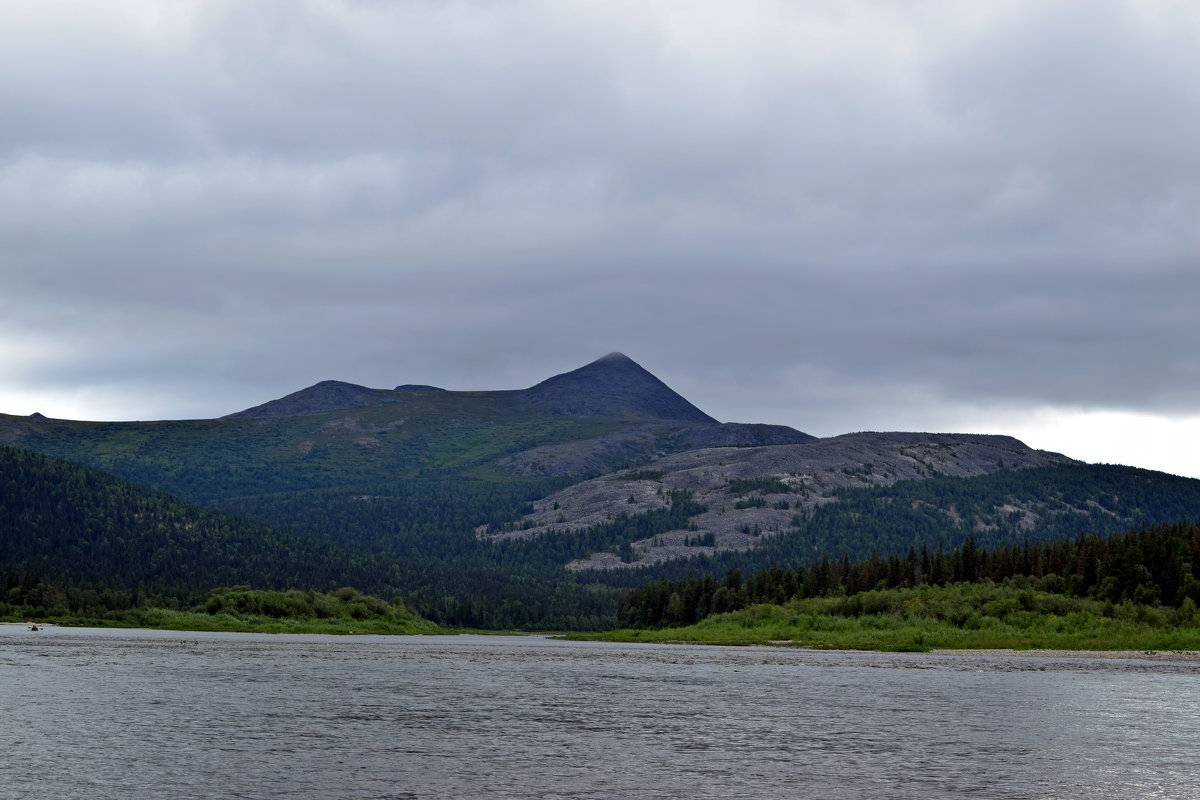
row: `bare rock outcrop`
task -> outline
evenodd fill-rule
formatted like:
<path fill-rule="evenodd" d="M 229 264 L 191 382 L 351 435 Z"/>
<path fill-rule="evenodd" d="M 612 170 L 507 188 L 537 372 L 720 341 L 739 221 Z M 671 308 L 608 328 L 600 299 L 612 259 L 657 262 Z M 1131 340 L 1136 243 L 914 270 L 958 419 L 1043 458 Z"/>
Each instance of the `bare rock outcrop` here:
<path fill-rule="evenodd" d="M 535 503 L 533 512 L 522 520 L 522 530 L 480 533 L 503 537 L 533 536 L 546 532 L 583 529 L 608 522 L 623 512 L 633 514 L 666 507 L 672 490 L 687 490 L 709 510 L 691 519 L 691 529 L 668 532 L 633 544 L 643 564 L 725 549 L 744 549 L 791 526 L 794 517 L 830 500 L 838 488 L 885 486 L 897 481 L 942 476 L 967 477 L 1008 470 L 1078 463 L 1062 455 L 1032 449 L 1013 437 L 975 434 L 873 433 L 849 434 L 790 445 L 708 448 L 666 456 L 639 470 L 627 470 L 576 484 Z M 599 554 L 573 565 L 578 568 L 623 566 L 605 554 Z M 696 547 L 697 539 L 713 543 Z"/>

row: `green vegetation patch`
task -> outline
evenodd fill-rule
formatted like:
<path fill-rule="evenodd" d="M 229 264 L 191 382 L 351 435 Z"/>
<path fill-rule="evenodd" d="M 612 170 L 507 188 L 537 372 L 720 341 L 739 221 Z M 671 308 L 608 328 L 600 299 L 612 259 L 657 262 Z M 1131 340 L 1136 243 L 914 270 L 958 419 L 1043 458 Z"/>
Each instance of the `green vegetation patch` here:
<path fill-rule="evenodd" d="M 620 599 L 618 627 L 690 626 L 707 616 L 761 603 L 782 604 L 792 599 L 853 595 L 868 589 L 897 589 L 928 585 L 1019 580 L 1047 592 L 1116 603 L 1126 600 L 1142 605 L 1181 607 L 1185 602 L 1200 603 L 1200 525 L 1185 523 L 1105 538 L 1084 536 L 1048 544 L 1031 543 L 988 551 L 979 550 L 972 539 L 950 553 L 909 550 L 907 556 L 874 557 L 853 564 L 846 558 L 833 562 L 826 558 L 810 566 L 791 570 L 775 567 L 744 578 L 740 570 L 729 570 L 720 583 L 710 576 L 673 582 L 662 581 L 633 588 Z"/>
<path fill-rule="evenodd" d="M 125 596 L 128 605 L 122 609 L 101 606 L 73 607 L 62 604 L 48 607 L 37 604 L 33 596 L 25 597 L 25 603 L 7 602 L 17 598 L 11 589 L 0 604 L 0 619 L 15 621 L 32 619 L 64 625 L 103 627 L 141 627 L 172 630 L 363 634 L 426 634 L 443 632 L 437 625 L 420 617 L 398 598 L 388 602 L 346 586 L 334 592 L 254 590 L 246 586 L 212 589 L 202 606 L 190 609 L 166 608 L 150 605 L 132 605 L 136 598 Z M 96 597 L 111 602 L 113 593 L 103 596 L 92 589 Z"/>
<path fill-rule="evenodd" d="M 898 651 L 925 651 L 935 648 L 960 649 L 1040 649 L 1154 651 L 1200 650 L 1200 614 L 1190 597 L 1177 610 L 1126 601 L 1115 603 L 1066 596 L 1029 588 L 1024 582 L 1016 580 L 1000 585 L 989 582 L 862 592 L 846 597 L 823 597 L 794 601 L 781 605 L 761 604 L 713 616 L 689 627 L 654 630 L 625 629 L 603 634 L 571 634 L 577 639 L 728 644 L 770 644 L 817 648 Z"/>
<path fill-rule="evenodd" d="M 734 509 L 761 508 L 765 508 L 768 502 L 760 495 L 740 499 L 734 503 Z"/>
<path fill-rule="evenodd" d="M 304 620 L 375 620 L 427 630 L 436 630 L 436 626 L 423 620 L 398 597 L 389 602 L 373 596 L 362 594 L 350 587 L 344 587 L 330 593 L 304 592 L 298 590 L 274 591 L 253 590 L 246 586 L 212 589 L 203 605 L 204 612 L 210 615 L 226 615 L 234 617 L 265 617 L 275 619 Z"/>
<path fill-rule="evenodd" d="M 765 494 L 779 494 L 794 493 L 795 489 L 777 478 L 763 477 L 761 478 L 746 478 L 730 479 L 727 485 L 727 489 L 730 494 L 740 497 L 755 491 Z"/>

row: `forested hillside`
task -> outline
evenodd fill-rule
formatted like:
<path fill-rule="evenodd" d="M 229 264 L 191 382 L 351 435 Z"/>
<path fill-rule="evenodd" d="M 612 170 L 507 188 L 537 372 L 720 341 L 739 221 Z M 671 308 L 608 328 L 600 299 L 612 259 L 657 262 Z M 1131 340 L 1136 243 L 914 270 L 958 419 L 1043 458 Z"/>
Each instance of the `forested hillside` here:
<path fill-rule="evenodd" d="M 305 587 L 329 590 L 350 583 L 377 586 L 393 582 L 387 563 L 306 537 L 280 531 L 231 515 L 196 506 L 179 499 L 79 465 L 0 445 L 0 574 L 9 582 L 41 577 L 63 583 L 87 582 L 184 598 L 202 595 L 215 586 L 251 583 L 264 588 Z"/>

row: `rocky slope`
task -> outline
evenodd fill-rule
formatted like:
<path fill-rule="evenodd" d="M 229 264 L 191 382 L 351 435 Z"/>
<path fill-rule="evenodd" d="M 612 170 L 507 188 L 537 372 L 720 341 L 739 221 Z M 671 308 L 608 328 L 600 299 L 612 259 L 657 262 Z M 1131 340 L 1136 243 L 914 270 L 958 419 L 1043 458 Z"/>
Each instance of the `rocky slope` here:
<path fill-rule="evenodd" d="M 890 485 L 898 481 L 940 476 L 970 477 L 999 471 L 1079 463 L 1062 455 L 1033 449 L 1012 437 L 968 434 L 892 433 L 857 433 L 794 444 L 759 447 L 701 449 L 667 456 L 642 469 L 626 470 L 570 486 L 535 503 L 533 512 L 523 520 L 524 530 L 501 532 L 480 529 L 480 534 L 502 538 L 527 537 L 557 531 L 579 530 L 606 523 L 622 512 L 633 514 L 667 507 L 671 490 L 686 490 L 709 509 L 691 520 L 693 529 L 672 531 L 633 544 L 642 565 L 720 550 L 745 549 L 789 527 L 794 517 L 831 500 L 834 489 Z M 614 554 L 600 553 L 573 565 L 579 568 L 623 565 Z M 685 543 L 711 534 L 713 544 L 699 547 Z"/>

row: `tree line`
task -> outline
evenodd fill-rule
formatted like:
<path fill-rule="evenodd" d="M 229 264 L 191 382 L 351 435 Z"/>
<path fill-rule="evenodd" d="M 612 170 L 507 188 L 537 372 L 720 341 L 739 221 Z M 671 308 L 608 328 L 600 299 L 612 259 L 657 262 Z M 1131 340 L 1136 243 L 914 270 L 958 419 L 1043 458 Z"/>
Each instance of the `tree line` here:
<path fill-rule="evenodd" d="M 621 598 L 618 610 L 619 627 L 652 628 L 690 625 L 706 617 L 760 603 L 783 604 L 790 600 L 856 594 L 864 591 L 996 581 L 1025 576 L 1040 590 L 1116 603 L 1127 600 L 1137 603 L 1178 607 L 1187 602 L 1200 603 L 1200 527 L 1195 522 L 1163 525 L 1109 537 L 1089 535 L 1048 543 L 1028 543 L 980 550 L 972 537 L 947 554 L 942 548 L 910 547 L 905 555 L 877 556 L 858 561 L 823 557 L 813 564 L 789 568 L 772 567 L 745 577 L 739 569 L 732 569 L 719 579 L 709 575 L 674 581 L 660 581 L 628 590 Z"/>

